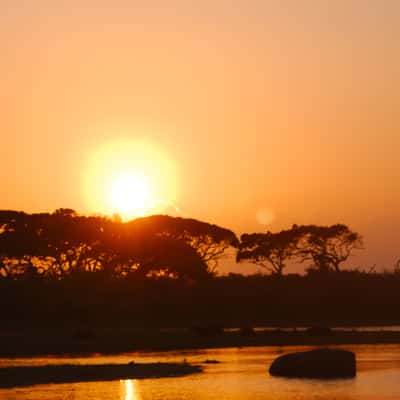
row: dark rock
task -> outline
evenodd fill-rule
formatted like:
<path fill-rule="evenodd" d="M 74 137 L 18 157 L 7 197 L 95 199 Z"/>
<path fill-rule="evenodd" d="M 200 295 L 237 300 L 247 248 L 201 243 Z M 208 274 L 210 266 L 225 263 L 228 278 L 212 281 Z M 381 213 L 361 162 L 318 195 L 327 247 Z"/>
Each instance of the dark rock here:
<path fill-rule="evenodd" d="M 343 378 L 350 378 L 356 376 L 356 365 L 355 354 L 349 351 L 336 349 L 318 349 L 305 352 L 291 353 L 278 357 L 271 365 L 269 371 L 271 375 L 275 376 L 324 379 Z"/>

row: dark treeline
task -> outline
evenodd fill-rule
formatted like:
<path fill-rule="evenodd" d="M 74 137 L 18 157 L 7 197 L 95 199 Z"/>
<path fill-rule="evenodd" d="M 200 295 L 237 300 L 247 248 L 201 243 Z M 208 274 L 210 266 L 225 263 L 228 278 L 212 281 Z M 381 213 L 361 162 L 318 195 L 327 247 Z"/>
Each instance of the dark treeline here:
<path fill-rule="evenodd" d="M 108 324 L 112 321 L 164 326 L 188 325 L 201 321 L 216 321 L 229 325 L 248 323 L 254 324 L 283 323 L 307 321 L 396 321 L 400 302 L 400 273 L 374 273 L 342 270 L 341 264 L 347 260 L 353 250 L 362 248 L 362 237 L 344 225 L 322 226 L 298 226 L 276 233 L 263 233 L 245 234 L 239 239 L 228 229 L 196 220 L 159 215 L 137 219 L 126 223 L 101 217 L 87 217 L 78 215 L 71 209 L 60 209 L 52 214 L 29 214 L 13 211 L 0 211 L 0 303 L 2 307 L 2 325 L 28 323 L 53 324 L 71 322 L 81 323 L 90 321 Z M 249 261 L 264 267 L 270 274 L 216 276 L 217 261 L 234 250 L 238 262 Z M 306 263 L 307 275 L 282 275 L 288 262 Z"/>
<path fill-rule="evenodd" d="M 90 217 L 80 216 L 72 209 L 58 209 L 54 213 L 30 214 L 13 211 L 0 211 L 0 277 L 8 279 L 22 279 L 38 277 L 60 279 L 78 273 L 102 273 L 110 278 L 126 278 L 130 276 L 162 277 L 173 279 L 193 279 L 197 281 L 215 275 L 218 260 L 228 248 L 235 248 L 237 261 L 248 261 L 263 267 L 272 274 L 282 275 L 288 261 L 310 262 L 309 268 L 322 272 L 332 271 L 339 272 L 341 263 L 347 260 L 353 250 L 362 248 L 362 240 L 359 234 L 351 231 L 347 226 L 339 224 L 327 227 L 311 225 L 301 226 L 294 225 L 291 229 L 275 233 L 264 233 L 244 234 L 239 241 L 235 234 L 228 229 L 197 220 L 159 215 L 136 219 L 127 223 L 102 217 Z"/>
<path fill-rule="evenodd" d="M 136 277 L 200 280 L 214 274 L 217 260 L 229 246 L 238 247 L 238 241 L 234 233 L 227 229 L 192 219 L 175 218 L 161 215 L 137 219 L 127 223 L 102 217 L 89 217 L 79 216 L 71 209 L 60 209 L 52 214 L 26 214 L 21 212 L 7 211 L 0 212 L 0 275 L 7 279 L 31 279 L 39 277 L 58 280 L 74 275 L 94 273 L 105 276 L 109 279 Z"/>

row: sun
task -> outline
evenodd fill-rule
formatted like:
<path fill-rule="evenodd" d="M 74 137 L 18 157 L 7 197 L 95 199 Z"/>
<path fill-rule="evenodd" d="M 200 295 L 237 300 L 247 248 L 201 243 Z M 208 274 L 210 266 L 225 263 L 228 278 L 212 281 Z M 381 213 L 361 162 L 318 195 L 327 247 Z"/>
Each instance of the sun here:
<path fill-rule="evenodd" d="M 83 185 L 86 200 L 89 213 L 112 215 L 118 214 L 123 220 L 127 220 L 156 213 L 164 213 L 175 207 L 177 191 L 176 169 L 174 163 L 164 150 L 150 143 L 127 140 L 119 140 L 104 143 L 95 150 L 88 159 L 87 167 L 84 174 Z"/>
<path fill-rule="evenodd" d="M 115 208 L 116 213 L 123 215 L 145 215 L 152 207 L 152 201 L 151 190 L 146 181 L 136 176 L 132 173 L 127 173 L 117 178 L 110 188 L 110 195 L 112 204 Z"/>

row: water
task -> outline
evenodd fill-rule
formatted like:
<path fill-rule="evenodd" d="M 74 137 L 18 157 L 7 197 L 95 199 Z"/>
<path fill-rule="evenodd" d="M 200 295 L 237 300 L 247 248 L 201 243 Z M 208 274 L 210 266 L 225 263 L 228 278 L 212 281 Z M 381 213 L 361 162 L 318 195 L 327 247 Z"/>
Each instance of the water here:
<path fill-rule="evenodd" d="M 94 356 L 82 358 L 38 357 L 30 359 L 0 359 L 0 366 L 21 365 L 38 365 L 68 363 L 88 364 L 105 363 L 124 363 L 133 360 L 137 362 L 174 361 L 202 362 L 206 359 L 216 359 L 222 363 L 204 365 L 204 373 L 186 377 L 87 383 L 38 385 L 29 387 L 13 389 L 0 389 L 0 400 L 145 400 L 150 399 L 161 400 L 237 400 L 241 399 L 262 400 L 385 400 L 400 398 L 400 345 L 357 345 L 340 347 L 356 352 L 358 372 L 356 379 L 324 381 L 279 378 L 269 376 L 268 368 L 273 359 L 279 355 L 287 352 L 309 350 L 310 346 L 262 347 L 219 349 L 157 353 L 134 353 L 115 356 Z"/>

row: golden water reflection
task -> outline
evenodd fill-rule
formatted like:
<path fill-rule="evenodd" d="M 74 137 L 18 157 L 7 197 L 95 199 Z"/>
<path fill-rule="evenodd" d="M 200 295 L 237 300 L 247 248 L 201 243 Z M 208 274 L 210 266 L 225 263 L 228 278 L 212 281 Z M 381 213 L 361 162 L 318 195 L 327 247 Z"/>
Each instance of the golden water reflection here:
<path fill-rule="evenodd" d="M 66 363 L 96 364 L 119 363 L 129 363 L 133 358 L 138 362 L 180 362 L 186 357 L 190 363 L 201 363 L 207 359 L 219 360 L 220 364 L 204 365 L 204 373 L 177 378 L 103 381 L 105 382 L 83 382 L 67 384 L 48 384 L 6 389 L 0 389 L 0 400 L 89 400 L 174 400 L 179 399 L 202 400 L 333 400 L 400 400 L 399 376 L 400 372 L 400 344 L 393 345 L 357 345 L 344 347 L 355 352 L 357 357 L 357 378 L 348 380 L 316 381 L 271 377 L 268 373 L 268 367 L 275 358 L 282 353 L 311 350 L 308 346 L 209 349 L 179 352 L 130 354 L 115 356 L 98 356 L 70 359 L 66 358 L 0 359 L 0 365 L 42 365 Z"/>
<path fill-rule="evenodd" d="M 122 393 L 120 397 L 121 400 L 141 400 L 141 397 L 139 391 L 138 384 L 137 380 L 133 380 L 129 379 L 130 380 L 121 380 L 121 385 Z"/>

